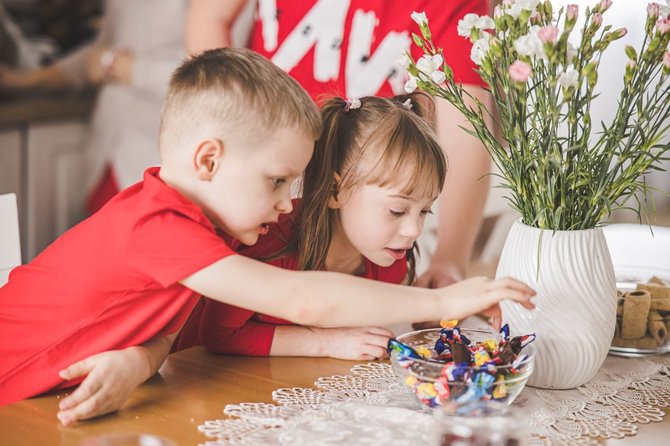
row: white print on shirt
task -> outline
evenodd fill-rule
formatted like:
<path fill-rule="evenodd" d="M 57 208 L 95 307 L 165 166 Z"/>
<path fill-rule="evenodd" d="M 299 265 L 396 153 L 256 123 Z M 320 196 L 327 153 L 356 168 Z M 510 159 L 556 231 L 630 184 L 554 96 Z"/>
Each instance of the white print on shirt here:
<path fill-rule="evenodd" d="M 376 94 L 388 78 L 394 91 L 398 91 L 392 80 L 397 80 L 401 89 L 404 83 L 396 62 L 402 51 L 408 48 L 411 42 L 407 31 L 399 32 L 391 31 L 386 35 L 374 54 L 371 55 L 371 48 L 374 29 L 380 23 L 373 11 L 365 12 L 361 9 L 357 9 L 354 14 L 349 43 L 345 69 L 346 93 L 348 97 L 358 97 Z"/>
<path fill-rule="evenodd" d="M 310 10 L 287 37 L 272 58 L 272 62 L 289 73 L 304 57 L 311 48 L 315 46 L 314 78 L 321 83 L 337 79 L 340 65 L 340 48 L 344 27 L 344 23 L 349 5 L 349 0 L 319 0 Z M 275 35 L 268 39 L 264 30 L 263 34 L 265 51 L 272 51 L 272 45 L 268 48 L 267 41 L 276 47 L 278 26 L 276 13 L 276 0 L 260 0 L 259 10 L 275 11 L 272 16 L 260 15 L 264 29 L 274 30 Z M 272 2 L 272 6 L 263 5 Z"/>
<path fill-rule="evenodd" d="M 390 31 L 383 39 L 374 54 L 370 54 L 374 31 L 379 22 L 374 11 L 367 12 L 358 8 L 353 17 L 345 68 L 346 97 L 357 97 L 376 94 L 387 79 L 395 93 L 402 92 L 404 83 L 404 72 L 396 62 L 402 52 L 410 47 L 411 40 L 407 31 L 398 32 Z M 350 0 L 318 0 L 282 43 L 272 58 L 276 65 L 289 72 L 302 60 L 312 47 L 315 47 L 313 74 L 315 81 L 325 82 L 337 79 L 340 71 L 341 51 L 346 17 L 350 4 Z M 278 44 L 278 26 L 276 0 L 259 0 L 259 17 L 262 23 L 262 34 L 264 49 L 269 52 L 275 51 Z"/>

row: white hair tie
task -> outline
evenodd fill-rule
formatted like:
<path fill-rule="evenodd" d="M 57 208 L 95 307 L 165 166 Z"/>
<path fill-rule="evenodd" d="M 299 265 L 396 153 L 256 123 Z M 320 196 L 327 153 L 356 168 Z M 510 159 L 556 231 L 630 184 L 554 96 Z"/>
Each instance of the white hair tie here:
<path fill-rule="evenodd" d="M 346 104 L 344 110 L 344 112 L 348 112 L 348 111 L 357 109 L 361 107 L 361 103 L 360 99 L 356 98 L 353 98 L 346 100 Z"/>

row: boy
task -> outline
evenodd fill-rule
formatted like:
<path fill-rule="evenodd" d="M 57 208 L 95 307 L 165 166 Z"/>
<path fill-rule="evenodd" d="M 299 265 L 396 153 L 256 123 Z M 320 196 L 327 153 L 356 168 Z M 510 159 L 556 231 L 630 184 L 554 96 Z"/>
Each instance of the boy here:
<path fill-rule="evenodd" d="M 161 167 L 147 169 L 143 181 L 123 191 L 97 213 L 63 235 L 29 264 L 15 269 L 0 293 L 0 404 L 5 404 L 52 389 L 72 386 L 77 380 L 64 380 L 57 373 L 77 361 L 102 352 L 154 343 L 180 329 L 201 294 L 223 302 L 282 318 L 304 325 L 375 325 L 440 317 L 455 319 L 488 309 L 490 315 L 499 316 L 498 301 L 510 297 L 530 308 L 531 289 L 511 278 L 492 282 L 478 277 L 437 291 L 378 283 L 336 273 L 286 271 L 236 254 L 233 248 L 237 243 L 252 245 L 281 214 L 291 212 L 290 183 L 305 169 L 320 131 L 319 113 L 305 92 L 285 73 L 258 54 L 242 49 L 211 50 L 185 62 L 173 75 L 164 106 L 159 141 Z"/>

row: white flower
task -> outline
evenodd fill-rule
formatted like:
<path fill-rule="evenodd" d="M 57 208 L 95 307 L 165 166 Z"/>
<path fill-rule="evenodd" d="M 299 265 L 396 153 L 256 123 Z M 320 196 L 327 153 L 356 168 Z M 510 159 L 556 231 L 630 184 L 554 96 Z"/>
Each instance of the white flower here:
<path fill-rule="evenodd" d="M 506 12 L 510 15 L 515 19 L 518 19 L 520 15 L 523 10 L 531 11 L 531 12 L 536 10 L 540 0 L 517 0 L 512 4 L 510 5 Z"/>
<path fill-rule="evenodd" d="M 491 17 L 485 15 L 480 17 L 479 18 L 476 24 L 476 27 L 483 30 L 484 29 L 492 29 L 495 27 L 495 23 Z"/>
<path fill-rule="evenodd" d="M 407 82 L 405 83 L 404 88 L 405 92 L 409 94 L 414 92 L 416 90 L 417 86 L 417 80 L 414 76 L 410 76 Z"/>
<path fill-rule="evenodd" d="M 518 53 L 523 56 L 536 56 L 544 59 L 546 57 L 543 43 L 538 34 L 539 28 L 538 26 L 532 26 L 527 34 L 518 38 L 514 43 L 514 47 L 517 52 Z"/>
<path fill-rule="evenodd" d="M 479 16 L 473 13 L 468 13 L 462 18 L 464 19 L 459 20 L 457 29 L 459 36 L 468 37 L 472 36 L 472 29 L 475 28 L 482 30 L 485 29 L 493 29 L 495 25 L 494 21 L 488 16 Z"/>
<path fill-rule="evenodd" d="M 458 21 L 457 31 L 459 36 L 466 37 L 470 37 L 472 32 L 472 28 L 476 27 L 479 20 L 479 15 L 472 13 L 468 13 L 462 19 Z"/>
<path fill-rule="evenodd" d="M 566 71 L 560 74 L 558 78 L 558 82 L 563 88 L 576 87 L 579 79 L 579 74 L 574 68 L 570 67 L 566 69 Z"/>
<path fill-rule="evenodd" d="M 442 69 L 443 59 L 441 55 L 438 54 L 433 56 L 427 55 L 422 56 L 417 62 L 416 65 L 421 74 L 425 75 L 425 79 L 432 78 L 434 72 Z"/>
<path fill-rule="evenodd" d="M 425 12 L 419 12 L 413 11 L 411 15 L 412 20 L 416 22 L 419 26 L 428 24 L 428 20 L 426 15 Z"/>
<path fill-rule="evenodd" d="M 444 72 L 440 70 L 436 70 L 431 73 L 431 78 L 435 83 L 440 84 L 442 83 L 446 80 L 446 76 Z"/>
<path fill-rule="evenodd" d="M 484 37 L 474 42 L 472 48 L 470 58 L 476 65 L 481 66 L 483 58 L 487 55 L 490 48 L 489 41 L 489 37 Z"/>
<path fill-rule="evenodd" d="M 412 62 L 412 61 L 407 51 L 403 51 L 399 57 L 396 61 L 396 63 L 406 69 L 409 67 Z"/>

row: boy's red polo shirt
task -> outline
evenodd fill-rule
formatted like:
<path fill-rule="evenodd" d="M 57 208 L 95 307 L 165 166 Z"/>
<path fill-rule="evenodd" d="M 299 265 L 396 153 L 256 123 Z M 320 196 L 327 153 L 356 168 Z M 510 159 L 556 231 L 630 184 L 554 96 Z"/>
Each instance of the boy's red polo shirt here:
<path fill-rule="evenodd" d="M 215 232 L 214 228 L 199 208 L 159 178 L 159 168 L 149 168 L 145 173 L 143 181 L 123 191 L 97 213 L 64 234 L 31 262 L 12 271 L 9 281 L 0 292 L 0 404 L 5 404 L 41 393 L 56 387 L 67 387 L 75 382 L 65 382 L 57 375 L 60 370 L 93 354 L 141 344 L 153 338 L 161 337 L 179 330 L 199 298 L 198 294 L 177 282 L 234 252 Z"/>

